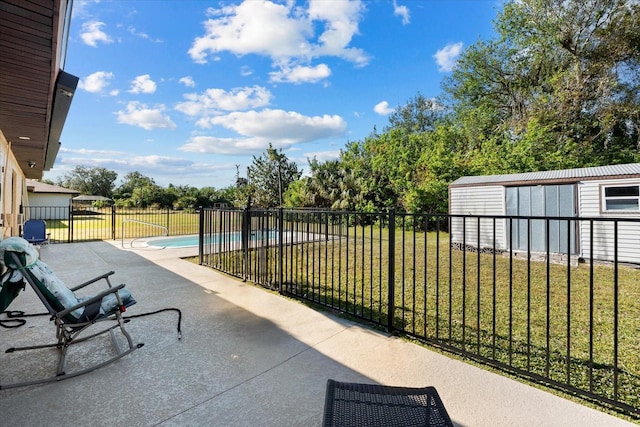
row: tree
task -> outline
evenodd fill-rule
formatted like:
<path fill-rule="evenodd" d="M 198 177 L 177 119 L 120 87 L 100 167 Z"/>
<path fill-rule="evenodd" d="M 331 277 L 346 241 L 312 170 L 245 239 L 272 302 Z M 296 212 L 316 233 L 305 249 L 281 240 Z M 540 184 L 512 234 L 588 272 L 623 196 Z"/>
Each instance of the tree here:
<path fill-rule="evenodd" d="M 126 174 L 122 180 L 122 184 L 118 187 L 114 193 L 114 199 L 126 199 L 131 197 L 135 188 L 139 187 L 154 186 L 156 185 L 154 180 L 141 174 L 141 173 L 137 171 L 133 171 Z"/>
<path fill-rule="evenodd" d="M 397 108 L 389 117 L 389 125 L 385 128 L 385 132 L 391 129 L 401 130 L 408 134 L 425 132 L 433 130 L 438 122 L 442 117 L 444 111 L 443 106 L 434 99 L 429 99 L 418 93 L 415 97 L 411 98 L 406 104 Z"/>
<path fill-rule="evenodd" d="M 289 161 L 287 157 L 282 151 L 274 149 L 270 143 L 264 154 L 258 157 L 253 156 L 253 162 L 248 168 L 248 176 L 252 199 L 252 205 L 263 207 L 283 206 L 283 195 L 291 183 L 299 179 L 302 174 L 295 162 Z"/>
<path fill-rule="evenodd" d="M 83 166 L 76 166 L 72 171 L 68 173 L 62 178 L 58 178 L 57 185 L 79 191 L 81 193 L 87 195 L 97 195 L 111 198 L 113 195 L 117 173 L 101 167 L 91 168 Z"/>
<path fill-rule="evenodd" d="M 640 4 L 632 0 L 515 0 L 507 3 L 495 22 L 499 38 L 478 42 L 463 53 L 453 73 L 444 83 L 443 87 L 456 114 L 456 120 L 468 131 L 464 149 L 468 151 L 485 152 L 480 145 L 488 141 L 500 144 L 521 146 L 520 150 L 505 149 L 506 153 L 527 151 L 538 169 L 588 166 L 638 160 L 640 117 L 640 45 L 637 24 L 640 20 Z M 480 111 L 482 120 L 474 121 Z"/>
<path fill-rule="evenodd" d="M 285 206 L 290 208 L 309 207 L 314 207 L 314 197 L 309 191 L 309 187 L 307 183 L 308 177 L 304 177 L 291 183 L 283 196 Z"/>

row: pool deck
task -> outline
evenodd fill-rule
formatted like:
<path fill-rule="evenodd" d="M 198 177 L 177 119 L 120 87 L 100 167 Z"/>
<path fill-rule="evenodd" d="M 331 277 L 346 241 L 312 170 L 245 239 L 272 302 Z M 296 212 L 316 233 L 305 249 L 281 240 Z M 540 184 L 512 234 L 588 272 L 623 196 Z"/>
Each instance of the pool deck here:
<path fill-rule="evenodd" d="M 144 347 L 110 365 L 87 374 L 59 382 L 0 391 L 0 426 L 90 425 L 105 426 L 120 424 L 135 426 L 320 426 L 322 419 L 327 379 L 415 387 L 434 385 L 456 426 L 504 426 L 621 427 L 635 424 L 448 357 L 418 345 L 308 307 L 299 303 L 179 258 L 194 254 L 195 248 L 122 250 L 119 241 L 51 245 L 41 249 L 41 258 L 68 284 L 77 284 L 109 270 L 115 270 L 113 283 L 125 283 L 138 302 L 127 311 L 128 315 L 147 313 L 171 306 L 183 312 L 183 339 L 177 341 L 175 313 L 169 312 L 130 320 L 128 328 L 134 339 L 146 343 Z M 52 366 L 51 350 L 19 355 L 0 353 L 0 382 L 46 373 Z M 55 331 L 46 318 L 29 318 L 27 325 L 16 329 L 0 329 L 1 350 L 17 342 L 51 342 Z M 42 307 L 30 290 L 20 294 L 9 309 L 42 312 Z M 100 353 L 89 343 L 78 345 L 78 360 L 97 358 Z M 87 347 L 96 353 L 86 354 Z"/>

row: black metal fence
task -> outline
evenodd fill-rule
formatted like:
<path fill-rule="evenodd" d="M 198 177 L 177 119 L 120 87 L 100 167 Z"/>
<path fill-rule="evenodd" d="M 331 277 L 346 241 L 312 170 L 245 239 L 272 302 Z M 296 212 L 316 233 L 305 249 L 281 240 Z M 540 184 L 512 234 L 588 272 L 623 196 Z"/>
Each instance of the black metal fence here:
<path fill-rule="evenodd" d="M 159 209 L 123 208 L 114 206 L 98 207 L 88 205 L 86 206 L 33 206 L 25 208 L 26 219 L 43 219 L 46 223 L 51 242 L 55 243 L 64 242 L 74 242 L 98 240 L 111 240 L 168 235 L 198 234 L 199 212 L 194 212 Z"/>
<path fill-rule="evenodd" d="M 391 331 L 403 333 L 464 356 L 623 411 L 635 417 L 640 417 L 640 274 L 640 220 L 621 218 L 562 218 L 380 213 L 280 210 L 202 210 L 200 224 L 200 263 L 298 298 L 380 325 Z"/>

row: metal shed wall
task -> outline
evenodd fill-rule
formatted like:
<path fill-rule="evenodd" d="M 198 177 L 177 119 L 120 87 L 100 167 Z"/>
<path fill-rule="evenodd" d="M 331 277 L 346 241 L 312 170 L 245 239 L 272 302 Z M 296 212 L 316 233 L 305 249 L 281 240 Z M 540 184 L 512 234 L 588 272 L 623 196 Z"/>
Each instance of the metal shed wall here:
<path fill-rule="evenodd" d="M 506 188 L 502 182 L 502 176 L 492 177 L 464 177 L 449 187 L 449 213 L 453 215 L 493 215 L 500 216 L 506 214 Z M 640 176 L 631 177 L 628 168 L 633 167 L 635 173 L 638 164 L 619 166 L 624 174 L 619 179 L 610 175 L 599 177 L 584 177 L 577 184 L 577 215 L 582 218 L 640 218 L 640 212 L 626 213 L 603 213 L 601 209 L 601 192 L 604 185 L 640 185 Z M 577 241 L 578 257 L 603 261 L 614 261 L 614 223 L 607 221 L 593 221 L 593 253 L 591 249 L 591 230 L 590 221 L 579 221 Z M 640 264 L 640 223 L 618 221 L 618 261 Z M 474 218 L 452 218 L 450 236 L 452 243 L 478 247 L 478 220 Z M 494 247 L 493 220 L 482 218 L 480 222 L 480 247 Z M 506 220 L 495 219 L 495 249 L 508 250 Z M 521 182 L 522 186 L 536 185 L 536 177 L 545 178 L 538 185 L 553 184 L 549 177 L 550 172 L 544 175 L 538 173 Z M 512 180 L 516 175 L 508 176 L 504 175 L 504 183 L 510 186 L 518 183 Z M 570 180 L 562 176 L 558 183 L 568 183 Z M 613 172 L 610 167 L 602 167 L 603 172 Z"/>
<path fill-rule="evenodd" d="M 505 214 L 505 187 L 498 185 L 494 186 L 464 187 L 451 187 L 449 193 L 449 213 L 453 215 L 481 215 L 500 216 Z M 450 234 L 452 243 L 464 244 L 478 246 L 478 228 L 480 228 L 480 247 L 494 247 L 494 220 L 482 218 L 479 225 L 477 219 L 452 218 Z M 506 249 L 505 230 L 505 220 L 498 218 L 495 222 L 495 249 Z"/>

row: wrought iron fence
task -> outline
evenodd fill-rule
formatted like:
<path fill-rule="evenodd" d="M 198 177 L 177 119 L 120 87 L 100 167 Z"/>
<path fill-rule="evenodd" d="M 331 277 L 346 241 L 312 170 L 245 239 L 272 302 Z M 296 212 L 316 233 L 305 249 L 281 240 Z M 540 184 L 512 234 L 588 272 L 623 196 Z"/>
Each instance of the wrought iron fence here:
<path fill-rule="evenodd" d="M 169 235 L 198 234 L 199 212 L 194 212 L 159 209 L 123 208 L 114 206 L 98 207 L 88 205 L 71 207 L 57 206 L 32 206 L 26 208 L 27 219 L 45 219 L 51 242 L 55 243 L 64 242 L 75 242 L 97 240 L 121 239 L 158 236 L 159 230 L 158 225 L 168 230 Z"/>
<path fill-rule="evenodd" d="M 640 220 L 623 218 L 527 217 L 343 212 L 294 210 L 205 210 L 200 211 L 200 263 L 286 294 L 403 333 L 464 356 L 595 401 L 640 417 L 640 275 L 640 246 Z"/>

